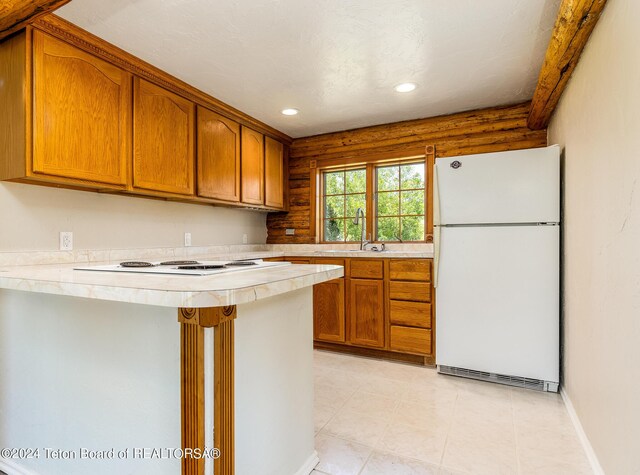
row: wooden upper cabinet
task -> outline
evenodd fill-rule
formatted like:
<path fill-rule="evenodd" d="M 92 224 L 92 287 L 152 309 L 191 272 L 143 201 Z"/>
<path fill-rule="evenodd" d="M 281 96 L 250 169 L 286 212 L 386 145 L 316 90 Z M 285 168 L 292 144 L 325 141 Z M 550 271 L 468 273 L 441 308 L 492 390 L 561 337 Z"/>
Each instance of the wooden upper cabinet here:
<path fill-rule="evenodd" d="M 242 176 L 241 180 L 242 184 L 242 189 L 241 198 L 242 202 L 249 204 L 264 205 L 264 135 L 242 125 L 241 130 L 241 146 Z"/>
<path fill-rule="evenodd" d="M 34 116 L 32 173 L 42 174 L 114 185 L 126 186 L 129 155 L 131 116 L 131 75 L 119 68 L 37 30 L 33 30 L 33 66 Z"/>
<path fill-rule="evenodd" d="M 133 140 L 134 147 L 133 162 L 133 187 L 147 190 L 184 195 L 194 195 L 195 144 L 194 138 L 195 128 L 195 103 L 140 78 L 134 78 L 134 117 Z"/>
<path fill-rule="evenodd" d="M 240 127 L 238 123 L 233 121 L 202 107 L 198 106 L 197 113 L 197 172 L 198 196 L 233 202 L 240 202 Z"/>
<path fill-rule="evenodd" d="M 269 137 L 265 137 L 265 205 L 269 207 L 280 209 L 284 209 L 284 148 L 283 144 Z"/>

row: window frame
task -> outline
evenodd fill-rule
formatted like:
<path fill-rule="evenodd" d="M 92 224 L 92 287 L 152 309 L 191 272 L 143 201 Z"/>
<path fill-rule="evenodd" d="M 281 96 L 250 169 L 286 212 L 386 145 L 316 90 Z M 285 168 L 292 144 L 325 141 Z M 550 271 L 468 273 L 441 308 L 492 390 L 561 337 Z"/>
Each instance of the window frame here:
<path fill-rule="evenodd" d="M 427 190 L 428 186 L 427 182 L 428 166 L 426 158 L 425 157 L 415 160 L 408 159 L 386 163 L 375 163 L 372 170 L 373 176 L 373 205 L 372 209 L 375 213 L 372 214 L 371 236 L 378 236 L 378 218 L 397 218 L 399 222 L 399 239 L 395 240 L 388 240 L 383 242 L 390 242 L 397 243 L 401 242 L 414 243 L 427 242 L 427 209 L 429 202 Z M 424 164 L 425 171 L 424 180 L 424 188 L 402 189 L 401 175 L 399 177 L 398 189 L 378 191 L 378 169 L 388 167 L 400 167 L 404 165 L 418 164 L 416 163 Z M 423 232 L 424 239 L 420 240 L 405 241 L 401 239 L 402 235 L 402 217 L 413 217 L 411 216 L 424 217 Z M 424 213 L 419 215 L 415 214 L 402 214 L 402 193 L 409 191 L 422 191 L 424 202 Z M 392 215 L 378 216 L 377 212 L 378 198 L 380 193 L 398 192 L 399 207 L 397 215 Z M 378 239 L 373 242 L 381 242 Z"/>
<path fill-rule="evenodd" d="M 409 243 L 428 243 L 433 242 L 433 168 L 435 160 L 435 149 L 434 145 L 427 145 L 423 155 L 416 155 L 399 158 L 387 155 L 373 156 L 366 159 L 352 157 L 324 159 L 320 158 L 310 160 L 310 233 L 315 239 L 315 243 L 328 244 L 352 244 L 360 241 L 325 241 L 324 236 L 324 209 L 324 192 L 323 173 L 327 171 L 334 171 L 351 169 L 366 168 L 366 191 L 365 198 L 366 202 L 365 219 L 367 230 L 367 238 L 375 236 L 375 219 L 374 212 L 376 208 L 376 167 L 381 166 L 397 165 L 421 162 L 425 162 L 425 223 L 424 240 L 416 241 L 402 241 Z M 397 244 L 401 241 L 384 241 Z"/>
<path fill-rule="evenodd" d="M 325 241 L 325 221 L 327 221 L 325 214 L 325 201 L 328 196 L 343 196 L 345 201 L 344 208 L 344 214 L 339 219 L 346 222 L 343 229 L 345 240 L 347 236 L 347 231 L 346 220 L 355 218 L 354 216 L 348 217 L 346 211 L 347 205 L 346 201 L 348 196 L 365 194 L 365 207 L 368 208 L 368 175 L 369 171 L 366 166 L 358 165 L 348 167 L 326 168 L 320 171 L 320 192 L 319 206 L 320 212 L 319 217 L 321 238 L 323 243 L 351 243 L 360 241 Z M 366 183 L 364 193 L 347 193 L 346 188 L 346 180 L 345 183 L 344 193 L 325 195 L 326 182 L 325 175 L 332 172 L 345 172 L 346 178 L 346 172 L 355 170 L 365 170 Z M 365 217 L 369 214 L 365 208 Z"/>

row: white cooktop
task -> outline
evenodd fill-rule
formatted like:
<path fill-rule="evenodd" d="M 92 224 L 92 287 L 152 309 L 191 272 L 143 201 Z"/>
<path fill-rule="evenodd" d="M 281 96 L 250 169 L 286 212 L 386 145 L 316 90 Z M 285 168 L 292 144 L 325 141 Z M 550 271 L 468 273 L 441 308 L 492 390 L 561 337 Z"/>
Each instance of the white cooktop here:
<path fill-rule="evenodd" d="M 217 261 L 198 260 L 180 261 L 129 261 L 118 264 L 103 265 L 97 266 L 78 266 L 73 270 L 107 272 L 117 272 L 176 275 L 204 276 L 235 272 L 255 270 L 290 265 L 290 262 L 266 262 L 261 259 L 235 261 L 231 260 Z M 132 263 L 148 264 L 149 265 L 138 267 L 128 267 Z M 254 264 L 246 264 L 252 262 Z"/>

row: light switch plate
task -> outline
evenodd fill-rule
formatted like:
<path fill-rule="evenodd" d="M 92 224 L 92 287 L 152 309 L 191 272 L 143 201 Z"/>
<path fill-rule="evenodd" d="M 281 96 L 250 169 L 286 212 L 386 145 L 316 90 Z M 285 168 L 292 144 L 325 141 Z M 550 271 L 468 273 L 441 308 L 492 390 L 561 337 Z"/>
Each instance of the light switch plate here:
<path fill-rule="evenodd" d="M 192 238 L 191 233 L 187 232 L 185 232 L 184 235 L 184 246 L 186 247 L 190 247 L 192 244 Z"/>

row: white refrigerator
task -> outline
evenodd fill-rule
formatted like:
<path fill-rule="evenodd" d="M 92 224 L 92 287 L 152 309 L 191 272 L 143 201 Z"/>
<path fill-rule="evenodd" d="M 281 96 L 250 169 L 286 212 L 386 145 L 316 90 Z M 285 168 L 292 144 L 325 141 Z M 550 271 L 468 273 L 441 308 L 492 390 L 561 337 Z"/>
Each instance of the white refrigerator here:
<path fill-rule="evenodd" d="M 434 174 L 434 276 L 436 315 L 436 361 L 439 372 L 534 389 L 557 392 L 559 380 L 559 345 L 560 151 L 558 145 L 543 148 L 436 159 Z"/>

